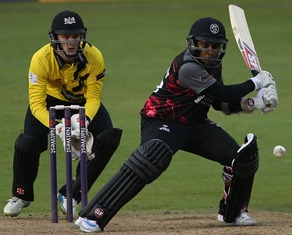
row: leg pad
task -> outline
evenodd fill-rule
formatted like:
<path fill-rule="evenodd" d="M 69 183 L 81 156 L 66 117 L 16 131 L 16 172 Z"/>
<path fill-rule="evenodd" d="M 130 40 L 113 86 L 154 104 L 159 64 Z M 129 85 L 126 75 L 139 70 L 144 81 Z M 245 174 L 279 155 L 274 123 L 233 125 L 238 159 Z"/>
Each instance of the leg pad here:
<path fill-rule="evenodd" d="M 230 223 L 234 221 L 236 217 L 240 214 L 242 210 L 247 210 L 252 190 L 254 176 L 259 166 L 259 157 L 257 144 L 256 140 L 256 136 L 252 134 L 248 134 L 245 140 L 245 144 L 238 150 L 238 154 L 233 163 L 233 176 L 227 197 L 226 204 L 226 211 L 224 217 L 224 222 Z"/>
<path fill-rule="evenodd" d="M 133 198 L 148 184 L 159 177 L 166 169 L 170 163 L 173 155 L 171 149 L 162 141 L 155 139 L 142 144 L 136 151 L 134 151 L 131 155 L 128 160 L 124 163 L 120 169 L 94 197 L 89 203 L 79 214 L 80 216 L 95 220 L 96 220 L 102 230 L 106 225 L 119 210 L 124 205 Z"/>

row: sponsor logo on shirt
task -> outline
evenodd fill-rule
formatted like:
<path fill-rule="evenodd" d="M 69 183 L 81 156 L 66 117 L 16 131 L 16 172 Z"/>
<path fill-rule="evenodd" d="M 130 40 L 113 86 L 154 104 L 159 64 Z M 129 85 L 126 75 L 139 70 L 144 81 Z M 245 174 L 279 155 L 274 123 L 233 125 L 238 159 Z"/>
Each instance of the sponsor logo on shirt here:
<path fill-rule="evenodd" d="M 199 104 L 209 107 L 212 105 L 213 100 L 212 98 L 205 95 L 201 95 L 199 96 L 193 101 L 197 104 Z"/>

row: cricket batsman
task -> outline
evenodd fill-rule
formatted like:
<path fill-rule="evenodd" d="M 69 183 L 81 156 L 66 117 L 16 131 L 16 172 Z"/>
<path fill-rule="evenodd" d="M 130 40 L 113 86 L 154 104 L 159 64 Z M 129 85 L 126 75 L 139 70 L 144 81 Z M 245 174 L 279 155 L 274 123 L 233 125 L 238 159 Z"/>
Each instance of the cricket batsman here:
<path fill-rule="evenodd" d="M 208 118 L 208 113 L 211 107 L 222 112 L 228 116 L 237 113 L 250 113 L 257 111 L 268 113 L 274 110 L 278 104 L 278 99 L 275 81 L 270 73 L 266 71 L 262 71 L 257 75 L 238 84 L 225 85 L 222 76 L 222 60 L 225 55 L 228 42 L 224 26 L 220 21 L 211 17 L 197 19 L 191 27 L 187 39 L 187 47 L 179 53 L 172 61 L 160 83 L 147 99 L 140 113 L 141 117 L 141 144 L 129 157 L 115 174 L 80 212 L 75 224 L 83 232 L 101 232 L 119 210 L 149 184 L 158 178 L 168 167 L 173 157 L 179 150 L 191 153 L 195 157 L 202 157 L 207 160 L 216 162 L 223 166 L 224 193 L 219 204 L 218 221 L 227 223 L 237 226 L 247 226 L 256 224 L 256 220 L 248 215 L 248 209 L 254 177 L 259 165 L 259 154 L 256 136 L 252 133 L 248 133 L 244 139 L 243 145 L 239 145 L 223 128 Z M 255 97 L 246 97 L 249 93 L 256 91 Z M 200 179 L 198 174 L 195 181 Z M 196 167 L 192 170 L 196 173 Z"/>

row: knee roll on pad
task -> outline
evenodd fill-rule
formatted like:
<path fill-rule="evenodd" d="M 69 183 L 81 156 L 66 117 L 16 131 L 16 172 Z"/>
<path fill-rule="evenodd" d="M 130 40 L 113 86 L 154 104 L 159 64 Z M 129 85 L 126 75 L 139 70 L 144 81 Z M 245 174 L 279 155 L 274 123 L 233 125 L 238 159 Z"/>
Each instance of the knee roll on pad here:
<path fill-rule="evenodd" d="M 95 137 L 94 143 L 92 147 L 92 152 L 95 153 L 99 153 L 97 152 L 102 150 L 101 149 L 105 147 L 109 147 L 112 149 L 116 150 L 120 143 L 121 138 L 122 134 L 122 129 L 116 128 L 110 128 L 112 129 L 107 129 L 105 130 Z"/>
<path fill-rule="evenodd" d="M 15 142 L 15 146 L 14 146 L 16 150 L 18 150 L 28 152 L 38 152 L 40 151 L 40 147 L 38 143 L 31 137 L 22 133 L 17 137 L 17 138 Z"/>
<path fill-rule="evenodd" d="M 173 155 L 171 150 L 169 146 L 163 142 L 157 139 L 154 139 L 141 145 L 130 157 L 124 164 L 130 169 L 146 184 L 150 183 L 157 178 L 166 170 L 170 163 Z"/>
<path fill-rule="evenodd" d="M 241 177 L 246 177 L 256 174 L 254 173 L 258 170 L 259 164 L 259 156 L 256 138 L 253 134 L 249 134 L 247 137 L 247 143 L 246 143 L 238 150 L 238 154 L 233 163 L 233 171 L 234 175 L 237 175 Z"/>

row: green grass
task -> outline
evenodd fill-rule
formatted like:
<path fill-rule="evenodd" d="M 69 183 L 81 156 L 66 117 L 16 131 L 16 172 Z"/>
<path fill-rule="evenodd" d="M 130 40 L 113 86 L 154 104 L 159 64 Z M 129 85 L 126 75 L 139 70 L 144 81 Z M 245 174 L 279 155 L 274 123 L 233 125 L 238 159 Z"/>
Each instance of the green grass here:
<path fill-rule="evenodd" d="M 188 1 L 184 0 L 170 1 L 143 1 L 98 1 L 94 3 L 56 4 L 22 3 L 0 3 L 1 41 L 0 47 L 1 55 L 1 113 L 0 120 L 2 124 L 0 140 L 0 163 L 2 167 L 0 175 L 0 207 L 4 207 L 6 200 L 11 197 L 13 147 L 15 139 L 23 128 L 23 121 L 27 105 L 27 76 L 30 59 L 33 53 L 49 40 L 47 34 L 52 19 L 58 12 L 67 9 L 79 12 L 88 28 L 88 40 L 97 46 L 104 55 L 107 75 L 104 86 L 103 101 L 110 112 L 115 126 L 124 129 L 122 142 L 112 160 L 92 189 L 89 195 L 90 198 L 116 171 L 138 145 L 140 140 L 140 119 L 139 112 L 149 94 L 155 89 L 174 56 L 185 48 L 185 38 L 193 21 L 200 17 L 211 16 L 219 19 L 225 24 L 229 41 L 227 52 L 223 65 L 226 84 L 238 83 L 247 79 L 251 76 L 242 59 L 235 43 L 231 30 L 227 7 L 230 1 Z M 222 126 L 240 143 L 248 132 L 254 132 L 258 137 L 258 143 L 260 150 L 260 168 L 256 175 L 250 209 L 292 212 L 291 183 L 291 170 L 292 160 L 290 151 L 292 119 L 289 115 L 291 111 L 290 80 L 291 46 L 289 41 L 292 35 L 290 24 L 292 2 L 280 0 L 276 2 L 271 1 L 232 1 L 245 9 L 256 48 L 263 68 L 272 72 L 277 81 L 280 104 L 276 111 L 267 115 L 262 114 L 226 116 L 212 110 L 209 117 Z M 222 194 L 221 166 L 196 156 L 179 151 L 174 158 L 170 167 L 159 179 L 147 187 L 133 200 L 122 209 L 123 212 L 176 211 L 188 210 L 217 212 L 218 201 Z M 38 177 L 35 183 L 35 203 L 24 211 L 23 215 L 33 214 L 50 215 L 49 153 L 45 152 L 41 157 Z M 59 185 L 64 184 L 64 155 L 60 153 L 63 147 L 59 145 L 58 165 Z M 277 159 L 272 156 L 272 148 L 279 143 L 287 148 L 287 155 L 281 159 Z"/>

